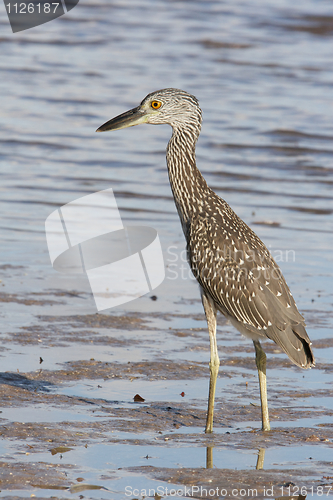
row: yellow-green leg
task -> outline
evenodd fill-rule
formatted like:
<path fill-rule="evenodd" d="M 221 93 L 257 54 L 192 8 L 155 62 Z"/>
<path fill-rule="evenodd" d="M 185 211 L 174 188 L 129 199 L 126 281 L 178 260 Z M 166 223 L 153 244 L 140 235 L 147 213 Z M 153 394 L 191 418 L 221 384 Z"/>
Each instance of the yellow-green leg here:
<path fill-rule="evenodd" d="M 214 407 L 216 384 L 220 363 L 218 354 L 216 338 L 216 315 L 217 311 L 212 301 L 202 292 L 202 301 L 204 308 L 207 321 L 210 341 L 210 361 L 209 365 L 210 369 L 210 380 L 209 389 L 208 408 L 205 432 L 207 433 L 211 433 L 213 429 L 213 423 Z"/>
<path fill-rule="evenodd" d="M 267 395 L 266 372 L 266 355 L 261 346 L 260 341 L 253 341 L 255 349 L 256 355 L 256 364 L 258 371 L 259 382 L 261 403 L 262 421 L 262 431 L 270 431 L 269 415 L 268 410 Z"/>

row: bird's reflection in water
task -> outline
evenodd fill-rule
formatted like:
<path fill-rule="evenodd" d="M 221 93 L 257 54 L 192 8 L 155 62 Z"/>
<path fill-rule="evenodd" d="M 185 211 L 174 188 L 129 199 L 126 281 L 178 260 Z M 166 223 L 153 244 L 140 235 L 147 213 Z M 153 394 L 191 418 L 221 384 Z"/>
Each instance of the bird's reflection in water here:
<path fill-rule="evenodd" d="M 207 447 L 206 452 L 206 468 L 208 469 L 213 468 L 213 447 Z"/>
<path fill-rule="evenodd" d="M 258 470 L 263 469 L 264 464 L 265 450 L 266 449 L 260 448 L 258 451 L 258 456 L 256 465 L 256 469 Z"/>
<path fill-rule="evenodd" d="M 212 469 L 213 467 L 213 447 L 211 446 L 206 448 L 206 469 Z M 261 447 L 258 451 L 257 461 L 256 465 L 256 469 L 259 470 L 263 469 L 264 465 L 265 449 Z M 273 500 L 305 500 L 307 495 L 303 495 L 299 494 L 300 495 L 284 496 L 277 497 Z"/>
<path fill-rule="evenodd" d="M 207 447 L 206 450 L 206 468 L 209 469 L 213 468 L 213 447 Z M 258 456 L 256 466 L 256 470 L 263 469 L 264 464 L 265 450 L 265 449 L 262 448 L 258 450 Z"/>

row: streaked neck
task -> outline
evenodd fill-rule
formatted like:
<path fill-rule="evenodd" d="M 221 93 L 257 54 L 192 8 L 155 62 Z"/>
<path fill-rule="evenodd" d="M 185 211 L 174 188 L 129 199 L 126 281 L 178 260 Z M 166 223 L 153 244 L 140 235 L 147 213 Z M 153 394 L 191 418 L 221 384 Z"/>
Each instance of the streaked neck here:
<path fill-rule="evenodd" d="M 205 180 L 196 165 L 195 150 L 196 144 L 200 131 L 200 124 L 195 127 L 188 125 L 185 127 L 173 129 L 173 133 L 167 148 L 167 163 L 170 183 L 176 205 L 184 230 L 190 218 L 198 211 L 200 211 L 203 204 L 205 194 L 208 188 Z"/>

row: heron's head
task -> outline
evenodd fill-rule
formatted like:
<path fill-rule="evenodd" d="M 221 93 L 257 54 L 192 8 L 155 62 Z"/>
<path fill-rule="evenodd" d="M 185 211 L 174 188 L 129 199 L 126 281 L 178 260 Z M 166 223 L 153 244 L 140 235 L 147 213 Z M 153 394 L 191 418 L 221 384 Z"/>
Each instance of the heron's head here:
<path fill-rule="evenodd" d="M 169 124 L 174 128 L 190 126 L 196 125 L 200 131 L 201 117 L 201 110 L 198 104 L 198 100 L 192 95 L 179 89 L 168 88 L 162 90 L 156 91 L 147 95 L 138 107 L 132 109 L 110 120 L 97 129 L 98 132 L 117 130 L 145 123 L 156 124 Z"/>

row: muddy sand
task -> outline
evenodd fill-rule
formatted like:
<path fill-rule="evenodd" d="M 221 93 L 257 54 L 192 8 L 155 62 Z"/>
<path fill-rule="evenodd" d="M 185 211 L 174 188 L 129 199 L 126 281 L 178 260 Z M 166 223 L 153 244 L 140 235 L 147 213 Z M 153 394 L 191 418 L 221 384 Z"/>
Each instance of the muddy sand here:
<path fill-rule="evenodd" d="M 161 493 L 178 498 L 217 498 L 225 496 L 233 498 L 262 498 L 286 496 L 303 492 L 310 494 L 333 493 L 333 412 L 330 408 L 333 394 L 328 385 L 317 381 L 326 374 L 331 375 L 333 365 L 327 364 L 311 371 L 316 381 L 316 403 L 310 373 L 297 370 L 273 343 L 265 343 L 268 356 L 268 390 L 272 431 L 263 433 L 260 429 L 259 393 L 252 345 L 237 334 L 220 317 L 218 337 L 221 357 L 213 435 L 204 435 L 209 375 L 209 342 L 203 316 L 131 314 L 120 316 L 112 313 L 70 316 L 39 315 L 34 322 L 6 334 L 2 344 L 2 357 L 13 351 L 15 363 L 13 369 L 0 373 L 2 458 L 1 463 L 1 498 L 22 498 L 34 495 L 39 498 L 139 498 L 145 493 Z M 331 347 L 332 341 L 322 339 L 313 346 L 319 350 Z M 2 295 L 3 301 L 23 303 L 20 297 Z M 199 326 L 186 329 L 173 327 L 179 321 Z M 31 357 L 36 368 L 30 372 L 23 369 Z M 35 298 L 24 301 L 24 307 L 36 306 Z"/>

